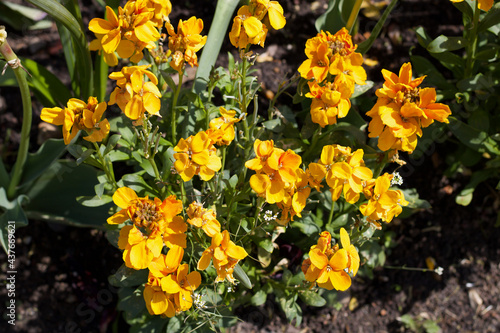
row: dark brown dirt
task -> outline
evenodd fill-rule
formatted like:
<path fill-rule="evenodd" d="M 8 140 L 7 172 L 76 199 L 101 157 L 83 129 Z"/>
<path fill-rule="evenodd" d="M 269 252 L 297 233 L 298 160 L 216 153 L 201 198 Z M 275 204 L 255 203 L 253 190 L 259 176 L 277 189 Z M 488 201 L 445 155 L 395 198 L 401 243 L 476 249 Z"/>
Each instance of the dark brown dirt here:
<path fill-rule="evenodd" d="M 427 272 L 382 268 L 376 269 L 372 280 L 358 276 L 354 279 L 352 288 L 339 295 L 339 307 L 318 309 L 303 306 L 304 322 L 298 327 L 288 324 L 275 302 L 267 302 L 263 307 L 238 310 L 242 320 L 231 332 L 405 332 L 405 327 L 398 319 L 408 313 L 419 325 L 419 331 L 424 332 L 423 323 L 427 320 L 435 322 L 443 332 L 500 332 L 500 248 L 498 244 L 500 229 L 494 226 L 500 202 L 493 183 L 479 185 L 472 202 L 468 207 L 456 206 L 454 198 L 468 181 L 467 176 L 448 178 L 444 176 L 446 167 L 445 158 L 453 146 L 438 145 L 421 160 L 412 161 L 401 171 L 407 188 L 417 187 L 421 197 L 429 201 L 434 208 L 419 212 L 407 219 L 394 221 L 386 228 L 394 233 L 394 245 L 387 259 L 387 265 L 426 268 L 425 259 L 432 256 L 445 271 L 442 276 Z M 15 327 L 8 326 L 3 318 L 0 322 L 0 332 L 111 332 L 127 330 L 120 313 L 115 310 L 117 299 L 116 291 L 107 282 L 107 277 L 121 265 L 121 253 L 107 242 L 102 232 L 31 221 L 29 227 L 16 230 L 16 310 L 18 315 Z M 445 0 L 401 0 L 368 56 L 379 61 L 379 65 L 368 69 L 369 78 L 379 84 L 381 80 L 380 68 L 397 71 L 403 63 L 409 61 L 409 51 L 418 44 L 412 29 L 422 24 L 435 38 L 440 34 L 460 34 L 460 14 Z M 264 85 L 262 99 L 267 89 L 274 92 L 285 75 L 291 76 L 305 58 L 303 51 L 306 40 L 315 35 L 314 20 L 324 11 L 326 1 L 282 0 L 288 22 L 285 29 L 269 35 L 266 48 L 253 51 L 266 55 L 257 65 L 257 74 Z M 18 54 L 34 59 L 46 66 L 68 83 L 56 29 L 33 32 L 9 32 L 11 43 Z M 16 89 L 0 88 L 0 145 L 2 157 L 11 162 L 17 149 L 20 124 L 19 96 Z M 213 2 L 200 0 L 178 5 L 171 17 L 172 22 L 192 16 L 209 17 L 214 9 Z M 374 25 L 374 20 L 362 18 L 356 41 L 362 41 Z M 5 281 L 7 268 L 5 254 L 0 252 L 0 280 Z M 85 7 L 85 20 L 102 14 L 95 5 Z M 38 121 L 35 116 L 32 133 L 32 151 L 37 148 Z M 0 298 L 6 300 L 6 288 L 1 287 Z M 42 106 L 35 102 L 34 111 L 38 116 Z M 279 101 L 293 106 L 287 96 Z M 425 56 L 424 51 L 417 47 L 413 52 Z M 232 48 L 226 43 L 223 50 L 228 51 Z M 205 19 L 205 27 L 208 32 L 209 21 Z"/>

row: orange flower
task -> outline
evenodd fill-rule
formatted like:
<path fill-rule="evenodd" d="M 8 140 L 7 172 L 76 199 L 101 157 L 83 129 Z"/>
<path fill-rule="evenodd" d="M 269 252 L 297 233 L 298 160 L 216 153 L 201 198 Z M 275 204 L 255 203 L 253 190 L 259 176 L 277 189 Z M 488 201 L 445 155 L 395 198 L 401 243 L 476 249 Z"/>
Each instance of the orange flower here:
<path fill-rule="evenodd" d="M 111 94 L 110 97 L 109 105 L 117 104 L 127 117 L 133 120 L 139 120 L 139 125 L 146 111 L 150 114 L 158 115 L 161 105 L 160 98 L 161 94 L 157 86 L 158 80 L 154 74 L 147 70 L 151 65 L 145 65 L 141 66 L 135 66 L 125 67 L 119 72 L 114 72 L 109 75 L 109 78 L 117 81 L 117 86 Z M 151 81 L 144 81 L 146 76 Z"/>
<path fill-rule="evenodd" d="M 345 270 L 347 270 L 355 275 L 359 267 L 359 255 L 356 249 L 350 242 L 349 236 L 343 227 L 340 231 L 341 241 L 343 248 L 339 250 L 338 245 L 331 247 L 331 237 L 330 233 L 326 231 L 322 232 L 318 241 L 317 245 L 312 246 L 309 254 L 309 258 L 305 260 L 302 265 L 302 269 L 305 275 L 305 279 L 310 282 L 316 282 L 318 286 L 330 290 L 334 289 L 343 291 L 350 287 L 351 283 L 351 279 L 349 275 Z"/>
<path fill-rule="evenodd" d="M 242 119 L 236 117 L 235 119 L 236 111 L 232 110 L 227 110 L 223 107 L 218 108 L 222 116 L 211 120 L 209 124 L 210 128 L 215 131 L 220 130 L 221 133 L 219 138 L 215 142 L 219 145 L 228 145 L 234 140 L 235 136 L 234 123 L 238 122 Z"/>
<path fill-rule="evenodd" d="M 160 256 L 164 243 L 170 248 L 175 245 L 185 247 L 185 237 L 186 225 L 180 216 L 175 216 L 182 211 L 182 204 L 180 200 L 176 200 L 175 196 L 171 196 L 163 201 L 157 198 L 150 200 L 147 196 L 142 198 L 138 197 L 134 190 L 127 187 L 121 187 L 114 193 L 113 198 L 114 203 L 122 209 L 107 220 L 108 224 L 121 224 L 130 220 L 133 225 L 126 225 L 121 229 L 118 243 L 118 247 L 123 250 L 123 258 L 127 267 L 138 269 L 144 269 L 156 258 Z M 163 238 L 167 238 L 172 234 L 181 234 L 182 236 L 176 238 L 174 242 L 165 242 Z"/>
<path fill-rule="evenodd" d="M 206 270 L 213 258 L 213 264 L 217 271 L 218 278 L 217 276 L 216 282 L 220 282 L 226 279 L 234 284 L 234 278 L 232 274 L 234 268 L 239 261 L 245 258 L 248 254 L 243 247 L 237 245 L 230 240 L 229 233 L 226 229 L 221 233 L 215 234 L 212 238 L 211 246 L 204 251 L 197 265 L 198 270 Z"/>
<path fill-rule="evenodd" d="M 402 206 L 408 205 L 408 201 L 405 200 L 404 195 L 400 190 L 389 190 L 393 176 L 394 175 L 386 173 L 375 180 L 375 184 L 368 193 L 368 203 L 362 204 L 359 209 L 362 214 L 367 217 L 368 221 L 374 224 L 377 228 L 381 228 L 380 224 L 376 221 L 381 220 L 388 223 L 392 221 L 393 217 L 398 216 L 402 211 Z"/>
<path fill-rule="evenodd" d="M 92 19 L 89 24 L 89 30 L 95 33 L 96 39 L 91 42 L 90 47 L 91 50 L 102 50 L 105 54 L 104 58 L 107 64 L 111 66 L 116 66 L 118 62 L 115 53 L 116 51 L 121 58 L 129 58 L 132 62 L 137 63 L 144 57 L 142 52 L 144 48 L 152 49 L 156 48 L 155 42 L 160 38 L 160 34 L 152 20 L 155 14 L 153 8 L 149 8 L 148 0 L 128 1 L 124 8 L 118 7 L 118 17 L 110 7 L 106 6 L 106 20 L 98 18 Z"/>
<path fill-rule="evenodd" d="M 205 45 L 207 36 L 201 36 L 200 34 L 203 29 L 203 21 L 193 16 L 186 21 L 179 20 L 177 31 L 176 34 L 174 28 L 167 20 L 165 26 L 169 35 L 169 48 L 172 53 L 173 58 L 169 65 L 180 73 L 183 71 L 184 63 L 188 63 L 192 67 L 198 66 L 196 53 Z"/>
<path fill-rule="evenodd" d="M 199 175 L 202 180 L 207 181 L 213 178 L 216 172 L 222 167 L 221 160 L 216 153 L 216 149 L 213 145 L 207 133 L 202 131 L 193 136 L 191 136 L 186 139 L 180 139 L 174 150 L 178 153 L 174 154 L 175 161 L 174 166 L 184 181 L 188 181 L 193 178 L 194 175 Z"/>
<path fill-rule="evenodd" d="M 203 205 L 197 202 L 193 202 L 187 210 L 188 217 L 190 218 L 186 221 L 190 224 L 199 228 L 202 228 L 205 233 L 210 237 L 214 237 L 214 235 L 220 233 L 220 229 L 221 227 L 219 222 L 216 218 L 216 213 L 212 210 L 207 210 L 203 208 Z"/>
<path fill-rule="evenodd" d="M 434 88 L 418 88 L 425 77 L 412 79 L 411 63 L 406 63 L 400 68 L 399 76 L 386 70 L 381 70 L 385 80 L 383 87 L 376 91 L 378 99 L 374 107 L 365 114 L 372 118 L 368 128 L 370 137 L 379 137 L 378 146 L 383 152 L 392 149 L 413 152 L 417 143 L 417 137 L 422 135 L 421 128 L 429 126 L 434 120 L 445 123 L 449 122 L 447 118 L 451 113 L 449 106 L 436 102 L 436 92 Z"/>
<path fill-rule="evenodd" d="M 41 112 L 41 119 L 46 122 L 56 125 L 63 125 L 63 136 L 65 144 L 69 144 L 81 129 L 89 135 L 82 138 L 91 142 L 100 142 L 106 137 L 110 129 L 109 123 L 107 119 L 101 119 L 106 108 L 106 102 L 98 103 L 96 97 L 89 97 L 88 102 L 86 103 L 78 99 L 73 98 L 68 101 L 66 108 L 62 109 L 58 107 L 50 108 L 43 108 Z"/>
<path fill-rule="evenodd" d="M 494 1 L 495 0 L 478 0 L 478 8 L 485 11 L 489 11 L 493 5 Z M 449 0 L 454 3 L 462 2 L 465 0 Z"/>
<path fill-rule="evenodd" d="M 310 92 L 306 94 L 306 97 L 313 98 L 311 105 L 311 118 L 313 122 L 318 124 L 323 127 L 337 123 L 337 118 L 342 118 L 346 116 L 351 106 L 349 98 L 351 94 L 350 89 L 345 85 L 337 86 L 336 84 L 327 82 L 321 87 L 316 81 L 308 82 L 310 88 Z"/>

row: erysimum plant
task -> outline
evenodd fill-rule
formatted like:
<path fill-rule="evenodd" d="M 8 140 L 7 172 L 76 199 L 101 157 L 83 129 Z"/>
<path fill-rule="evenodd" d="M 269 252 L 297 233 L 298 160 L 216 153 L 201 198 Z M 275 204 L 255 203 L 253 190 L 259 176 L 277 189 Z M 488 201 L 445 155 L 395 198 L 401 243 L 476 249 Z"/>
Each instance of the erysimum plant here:
<path fill-rule="evenodd" d="M 374 266 L 384 264 L 379 255 L 383 250 L 374 234 L 402 213 L 404 207 L 416 207 L 416 197 L 396 187 L 401 179 L 397 173 L 388 173 L 385 168 L 388 163 L 405 164 L 399 152 L 413 152 L 423 128 L 435 120 L 446 123 L 450 112 L 446 105 L 438 103 L 433 88 L 420 88 L 423 78 L 413 78 L 411 64 L 403 64 L 398 75 L 384 70 L 385 84 L 376 93 L 379 100 L 367 114 L 372 120 L 368 126 L 370 137 L 379 139 L 370 141 L 363 130 L 368 125 L 356 109 L 355 98 L 373 86 L 363 67 L 363 55 L 373 40 L 359 46 L 352 41 L 352 33 L 361 1 L 342 11 L 330 11 L 347 17 L 346 26 L 330 31 L 323 28 L 304 45 L 304 60 L 293 77 L 284 81 L 267 110 L 259 110 L 257 77 L 252 76 L 256 48 L 264 46 L 271 30 L 286 29 L 286 14 L 278 1 L 253 0 L 238 9 L 226 36 L 239 54 L 238 61 L 230 54 L 227 67 L 213 68 L 201 86 L 202 76 L 196 83 L 196 94 L 184 82 L 187 66 L 198 67 L 198 53 L 212 46 L 204 32 L 203 20 L 194 17 L 172 23 L 168 15 L 175 10 L 168 1 L 136 0 L 117 8 L 105 7 L 105 18 L 93 18 L 87 28 L 96 35 L 89 45 L 111 69 L 108 78 L 113 90 L 108 98 L 96 93 L 42 109 L 42 120 L 61 127 L 64 143 L 78 164 L 87 164 L 98 170 L 93 195 L 79 197 L 78 201 L 88 209 L 110 207 L 109 214 L 100 215 L 111 243 L 122 252 L 123 265 L 110 278 L 110 283 L 121 288 L 119 306 L 134 329 L 193 331 L 205 325 L 213 329 L 234 324 L 233 309 L 247 304 L 262 305 L 271 293 L 290 321 L 301 322 L 302 315 L 298 300 L 312 306 L 322 306 L 335 297 L 335 292 L 349 289 L 357 274 L 369 275 Z M 294 106 L 280 105 L 278 97 L 294 84 L 298 87 Z M 297 250 L 297 259 L 281 258 L 276 248 L 293 245 Z M 392 2 L 371 35 L 376 37 L 396 0 Z M 121 115 L 109 116 L 111 108 Z"/>

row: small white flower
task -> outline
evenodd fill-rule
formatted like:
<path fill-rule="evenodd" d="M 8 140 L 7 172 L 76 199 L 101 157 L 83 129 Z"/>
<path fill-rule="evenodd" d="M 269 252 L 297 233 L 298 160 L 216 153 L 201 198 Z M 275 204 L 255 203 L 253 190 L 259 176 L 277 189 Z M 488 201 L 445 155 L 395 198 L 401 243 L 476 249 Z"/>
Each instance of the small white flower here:
<path fill-rule="evenodd" d="M 442 267 L 437 267 L 434 271 L 436 274 L 441 275 L 443 274 L 444 270 Z"/>
<path fill-rule="evenodd" d="M 202 298 L 201 294 L 197 293 L 194 293 L 193 297 L 195 306 L 198 308 L 206 308 L 205 301 L 202 300 Z"/>
<path fill-rule="evenodd" d="M 401 185 L 403 184 L 403 179 L 399 173 L 398 172 L 394 172 L 393 175 L 393 177 L 391 181 L 391 186 L 396 185 L 394 184 Z"/>
<path fill-rule="evenodd" d="M 267 210 L 264 214 L 264 220 L 268 222 L 273 221 L 277 219 L 279 213 L 277 213 L 273 215 L 273 212 L 271 210 Z"/>

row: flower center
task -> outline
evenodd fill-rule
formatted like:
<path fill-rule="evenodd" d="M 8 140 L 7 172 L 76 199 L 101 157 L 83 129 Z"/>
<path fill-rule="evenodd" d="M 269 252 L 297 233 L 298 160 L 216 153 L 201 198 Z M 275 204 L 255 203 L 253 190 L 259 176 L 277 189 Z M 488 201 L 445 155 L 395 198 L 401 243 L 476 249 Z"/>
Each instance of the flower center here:
<path fill-rule="evenodd" d="M 346 56 L 348 52 L 347 51 L 345 48 L 345 43 L 339 40 L 337 40 L 330 42 L 330 45 L 329 45 L 332 50 L 333 54 L 338 54 L 342 56 Z"/>
<path fill-rule="evenodd" d="M 160 220 L 162 216 L 159 209 L 154 202 L 148 199 L 139 199 L 136 204 L 136 210 L 133 219 L 134 224 L 138 227 L 144 228 L 149 232 L 150 232 L 157 228 L 158 221 Z"/>

